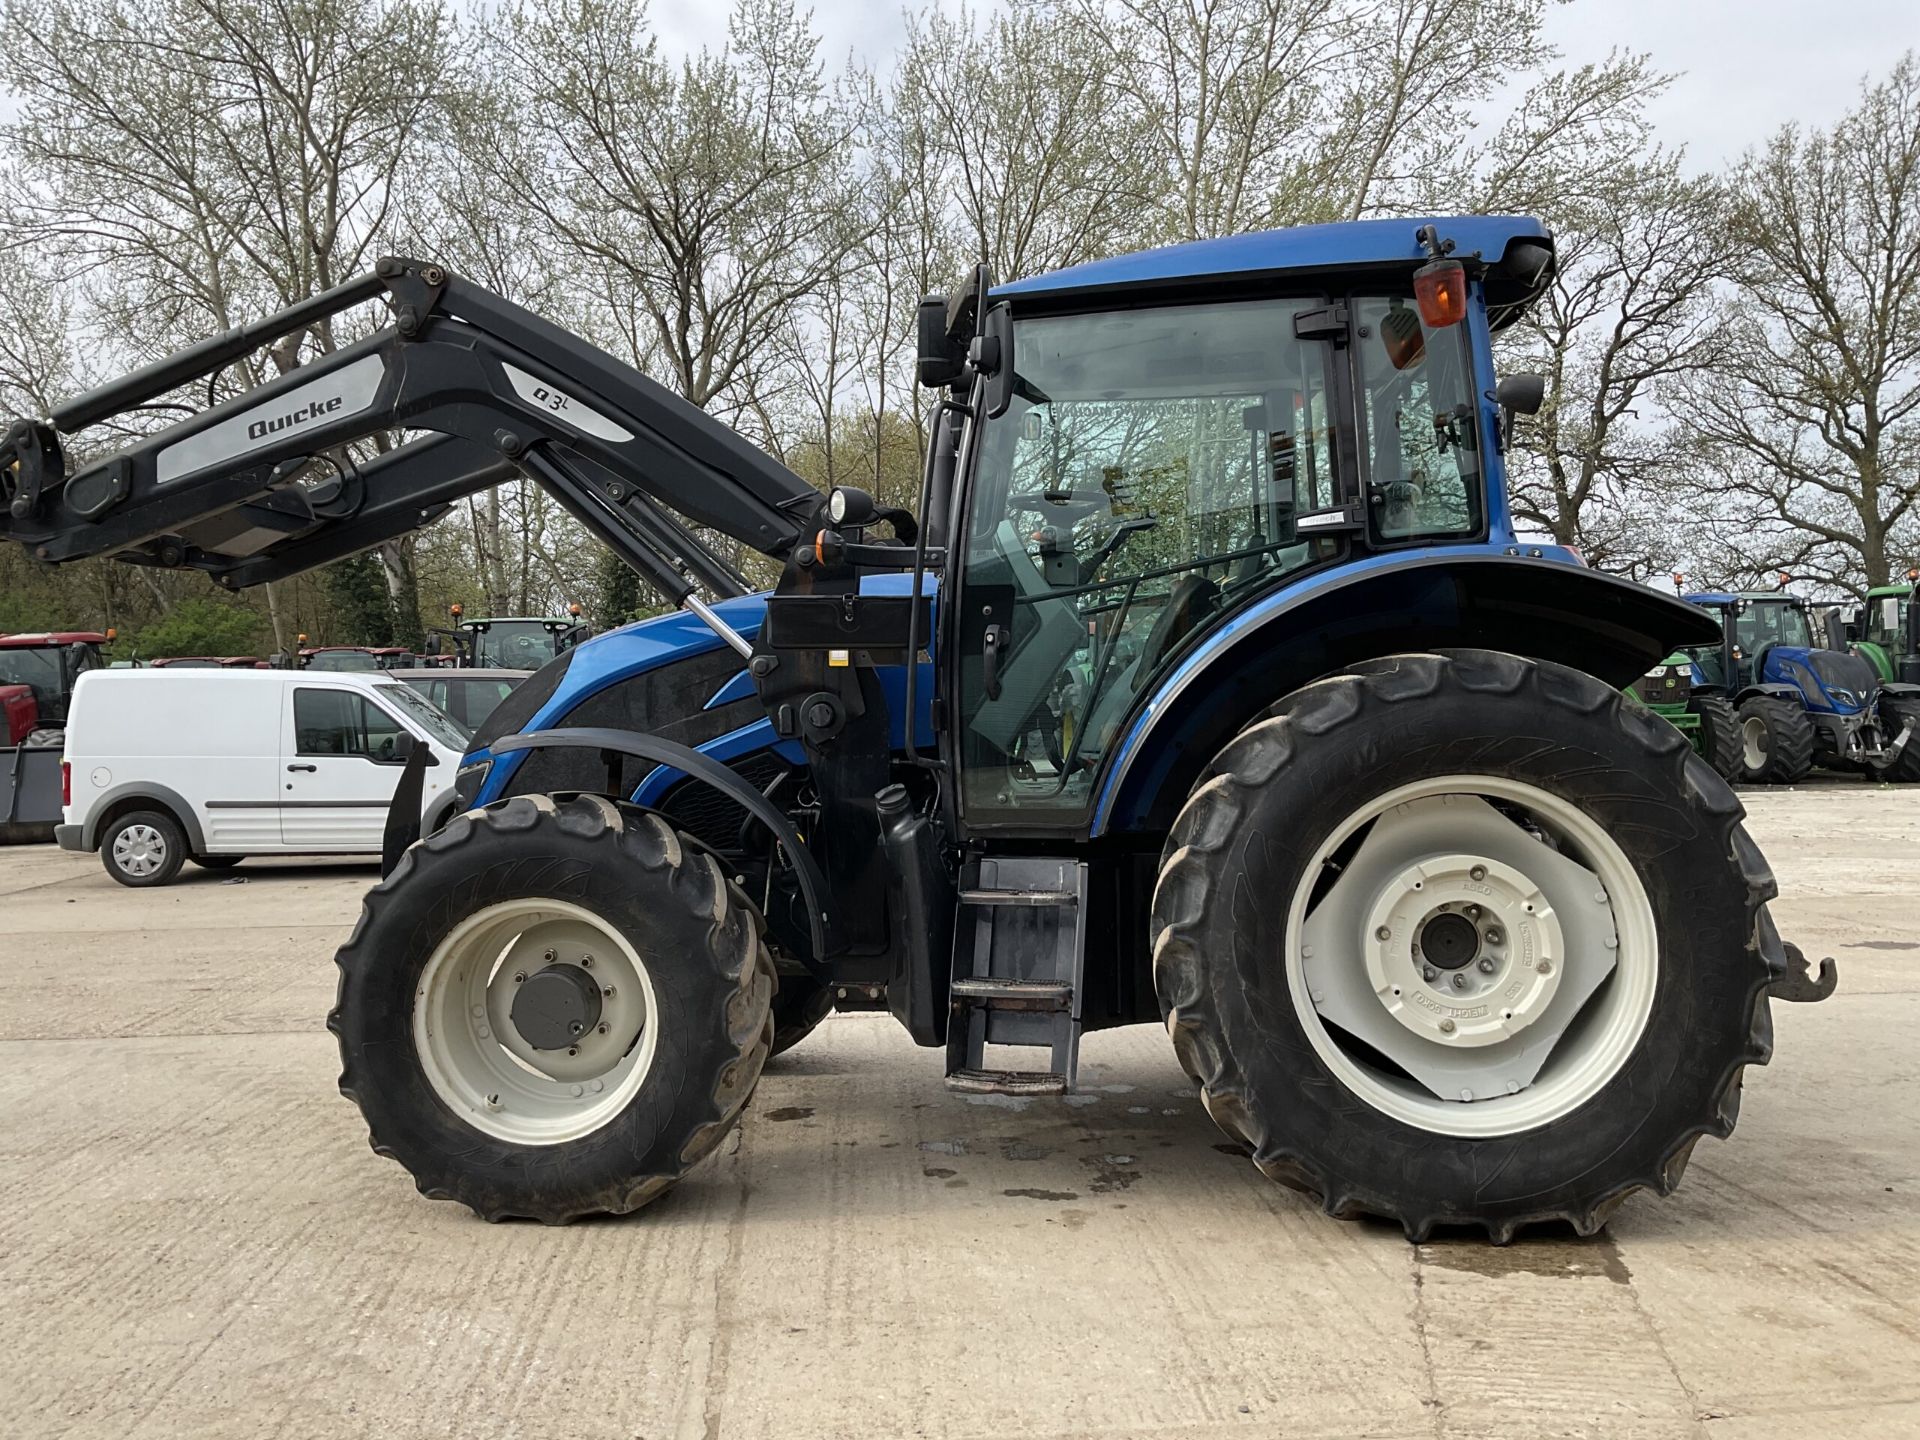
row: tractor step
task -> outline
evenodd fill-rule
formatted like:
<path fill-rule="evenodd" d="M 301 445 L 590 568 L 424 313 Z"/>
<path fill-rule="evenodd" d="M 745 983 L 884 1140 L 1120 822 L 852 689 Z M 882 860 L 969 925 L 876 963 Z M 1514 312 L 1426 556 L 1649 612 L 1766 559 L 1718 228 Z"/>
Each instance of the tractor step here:
<path fill-rule="evenodd" d="M 952 982 L 951 993 L 955 998 L 991 1009 L 1006 1010 L 1057 1011 L 1070 1009 L 1073 993 L 1071 985 L 1051 981 L 1035 980 L 980 978 L 963 978 Z"/>
<path fill-rule="evenodd" d="M 1036 1071 L 987 1070 L 962 1069 L 951 1073 L 947 1078 L 948 1088 L 962 1093 L 985 1093 L 1019 1095 L 1058 1095 L 1067 1093 L 1070 1088 L 1066 1075 Z"/>
<path fill-rule="evenodd" d="M 963 1092 L 1037 1095 L 1066 1093 L 1074 1086 L 1081 1023 L 1088 867 L 1083 863 L 1057 857 L 991 857 L 976 862 L 962 878 L 954 944 L 947 1068 L 949 1087 Z M 998 1069 L 987 1062 L 988 1045 L 1046 1048 L 1049 1060 L 1045 1069 Z"/>
<path fill-rule="evenodd" d="M 974 889 L 961 892 L 959 899 L 962 905 L 1042 907 L 1076 906 L 1079 897 L 1074 891 L 1056 890 L 990 890 Z"/>

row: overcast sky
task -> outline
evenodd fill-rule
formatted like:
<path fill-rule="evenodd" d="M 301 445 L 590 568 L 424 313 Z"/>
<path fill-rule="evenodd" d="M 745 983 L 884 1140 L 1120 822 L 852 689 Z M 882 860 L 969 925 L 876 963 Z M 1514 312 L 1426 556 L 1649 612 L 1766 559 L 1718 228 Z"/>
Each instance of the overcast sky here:
<path fill-rule="evenodd" d="M 1685 145 L 1697 167 L 1714 169 L 1787 121 L 1824 126 L 1849 107 L 1863 75 L 1884 73 L 1903 50 L 1920 47 L 1920 5 L 1911 0 L 1710 0 L 1577 0 L 1552 14 L 1550 33 L 1569 61 L 1599 60 L 1613 47 L 1649 52 L 1657 66 L 1680 76 L 1654 113 L 1666 142 Z M 899 0 L 815 0 L 815 21 L 831 58 L 851 52 L 879 67 L 903 36 Z M 665 41 L 678 47 L 725 41 L 726 0 L 653 0 L 652 15 Z"/>

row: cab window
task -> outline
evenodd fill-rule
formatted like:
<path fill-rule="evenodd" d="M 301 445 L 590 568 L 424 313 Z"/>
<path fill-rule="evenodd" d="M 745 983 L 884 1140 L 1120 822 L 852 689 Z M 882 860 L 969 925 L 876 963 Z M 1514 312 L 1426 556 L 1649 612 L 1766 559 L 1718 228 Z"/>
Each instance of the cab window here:
<path fill-rule="evenodd" d="M 1367 297 L 1354 301 L 1360 443 L 1366 474 L 1369 529 L 1376 543 L 1405 543 L 1477 535 L 1484 521 L 1476 402 L 1465 324 L 1435 330 L 1425 326 L 1412 302 L 1398 298 Z"/>

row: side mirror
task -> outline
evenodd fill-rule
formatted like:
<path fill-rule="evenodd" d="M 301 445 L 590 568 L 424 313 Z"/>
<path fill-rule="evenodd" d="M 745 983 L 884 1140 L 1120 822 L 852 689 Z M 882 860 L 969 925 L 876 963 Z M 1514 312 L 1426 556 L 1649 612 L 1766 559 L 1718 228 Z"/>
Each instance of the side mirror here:
<path fill-rule="evenodd" d="M 985 379 L 985 414 L 990 420 L 1004 415 L 1010 406 L 1015 387 L 1015 363 L 1013 325 L 1010 305 L 1003 301 L 987 310 L 978 336 L 970 349 L 969 362 L 973 369 Z"/>
<path fill-rule="evenodd" d="M 1505 376 L 1497 382 L 1494 393 L 1495 402 L 1511 414 L 1536 415 L 1544 403 L 1546 385 L 1545 377 L 1531 372 Z"/>

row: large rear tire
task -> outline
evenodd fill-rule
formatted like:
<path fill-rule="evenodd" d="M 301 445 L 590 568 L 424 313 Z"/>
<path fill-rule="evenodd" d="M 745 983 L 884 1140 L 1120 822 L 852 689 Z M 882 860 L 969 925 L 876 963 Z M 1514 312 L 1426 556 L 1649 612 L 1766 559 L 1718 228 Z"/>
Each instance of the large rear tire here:
<path fill-rule="evenodd" d="M 1530 1222 L 1562 1220 L 1588 1235 L 1634 1190 L 1672 1191 L 1699 1135 L 1731 1133 L 1744 1069 L 1771 1054 L 1767 987 L 1787 966 L 1764 904 L 1776 892 L 1766 864 L 1743 830 L 1740 803 L 1673 728 L 1581 672 L 1500 653 L 1395 656 L 1307 686 L 1227 744 L 1197 785 L 1171 832 L 1153 905 L 1155 983 L 1176 1050 L 1213 1116 L 1268 1175 L 1309 1193 L 1334 1216 L 1382 1215 L 1419 1241 L 1441 1224 L 1477 1225 L 1502 1244 Z"/>
<path fill-rule="evenodd" d="M 1798 702 L 1764 694 L 1744 701 L 1737 711 L 1741 729 L 1741 771 L 1739 779 L 1747 783 L 1795 784 L 1805 779 L 1813 769 L 1814 735 L 1812 723 Z"/>
<path fill-rule="evenodd" d="M 406 1166 L 424 1195 L 463 1202 L 488 1221 L 520 1216 L 559 1224 L 587 1214 L 629 1212 L 659 1196 L 718 1145 L 751 1095 L 772 1041 L 773 970 L 758 914 L 710 856 L 687 844 L 658 816 L 596 796 L 522 795 L 460 816 L 406 852 L 396 870 L 367 897 L 357 929 L 335 957 L 342 973 L 329 1027 L 340 1040 L 342 1091 L 364 1112 L 374 1150 Z"/>
<path fill-rule="evenodd" d="M 1738 781 L 1744 773 L 1739 716 L 1731 702 L 1719 694 L 1695 695 L 1689 705 L 1699 717 L 1698 740 L 1699 753 L 1721 778 L 1731 783 Z"/>

